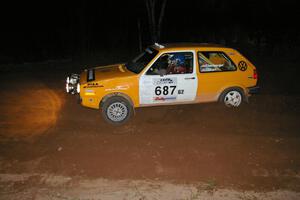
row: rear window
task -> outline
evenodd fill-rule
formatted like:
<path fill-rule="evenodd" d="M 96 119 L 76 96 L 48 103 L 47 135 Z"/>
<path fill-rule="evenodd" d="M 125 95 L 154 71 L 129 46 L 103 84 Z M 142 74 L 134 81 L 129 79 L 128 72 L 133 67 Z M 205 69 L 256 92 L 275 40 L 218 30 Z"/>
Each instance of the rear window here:
<path fill-rule="evenodd" d="M 205 51 L 201 52 L 198 52 L 198 60 L 200 71 L 201 72 L 205 73 L 208 72 L 216 72 L 235 71 L 236 69 L 236 67 L 232 60 L 223 52 L 212 52 Z"/>

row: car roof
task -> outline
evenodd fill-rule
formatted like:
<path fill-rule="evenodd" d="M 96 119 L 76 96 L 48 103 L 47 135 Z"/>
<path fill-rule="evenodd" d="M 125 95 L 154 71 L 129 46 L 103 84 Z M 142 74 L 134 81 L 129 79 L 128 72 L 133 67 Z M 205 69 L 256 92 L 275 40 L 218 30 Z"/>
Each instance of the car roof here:
<path fill-rule="evenodd" d="M 167 50 L 179 48 L 199 48 L 203 47 L 212 48 L 230 48 L 219 44 L 209 43 L 165 43 L 161 44 L 155 43 L 152 47 L 158 50 L 163 49 Z"/>

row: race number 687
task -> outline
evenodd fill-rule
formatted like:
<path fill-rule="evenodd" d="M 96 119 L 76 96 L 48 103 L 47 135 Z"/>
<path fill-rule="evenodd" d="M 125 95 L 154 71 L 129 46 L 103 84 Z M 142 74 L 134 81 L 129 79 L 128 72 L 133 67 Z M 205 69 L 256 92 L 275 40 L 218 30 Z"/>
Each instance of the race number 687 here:
<path fill-rule="evenodd" d="M 159 96 L 159 95 L 163 94 L 164 95 L 168 95 L 170 92 L 170 95 L 174 95 L 173 94 L 176 88 L 176 86 L 166 86 L 160 87 L 162 86 L 157 86 L 155 89 L 155 95 Z"/>

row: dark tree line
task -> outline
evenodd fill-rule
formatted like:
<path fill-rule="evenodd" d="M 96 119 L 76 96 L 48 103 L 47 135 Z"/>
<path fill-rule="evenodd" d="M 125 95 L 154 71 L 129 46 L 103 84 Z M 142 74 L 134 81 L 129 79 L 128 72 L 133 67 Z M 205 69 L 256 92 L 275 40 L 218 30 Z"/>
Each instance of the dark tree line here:
<path fill-rule="evenodd" d="M 162 0 L 124 1 L 115 2 L 109 1 L 102 1 L 97 4 L 82 0 L 74 3 L 48 4 L 41 3 L 40 7 L 25 8 L 21 6 L 19 10 L 14 11 L 20 15 L 6 15 L 2 19 L 10 20 L 2 24 L 2 33 L 0 51 L 0 63 L 38 61 L 53 59 L 63 59 L 68 58 L 75 59 L 97 57 L 102 53 L 117 52 L 121 55 L 131 55 L 136 52 L 155 42 L 210 42 L 223 44 L 237 48 L 255 55 L 289 55 L 296 52 L 300 45 L 299 31 L 297 29 L 296 21 L 300 16 L 294 1 L 275 1 L 265 0 L 223 1 L 215 0 L 207 1 L 187 0 L 183 2 Z"/>

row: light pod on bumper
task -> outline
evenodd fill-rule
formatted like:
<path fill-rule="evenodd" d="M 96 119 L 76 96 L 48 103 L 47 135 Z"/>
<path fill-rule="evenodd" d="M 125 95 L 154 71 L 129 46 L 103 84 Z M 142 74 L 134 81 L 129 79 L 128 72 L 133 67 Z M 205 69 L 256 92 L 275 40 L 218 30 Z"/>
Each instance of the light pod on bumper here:
<path fill-rule="evenodd" d="M 80 93 L 80 82 L 79 84 L 80 76 L 77 74 L 71 74 L 71 76 L 68 76 L 66 80 L 66 92 L 68 93 L 75 94 Z"/>

